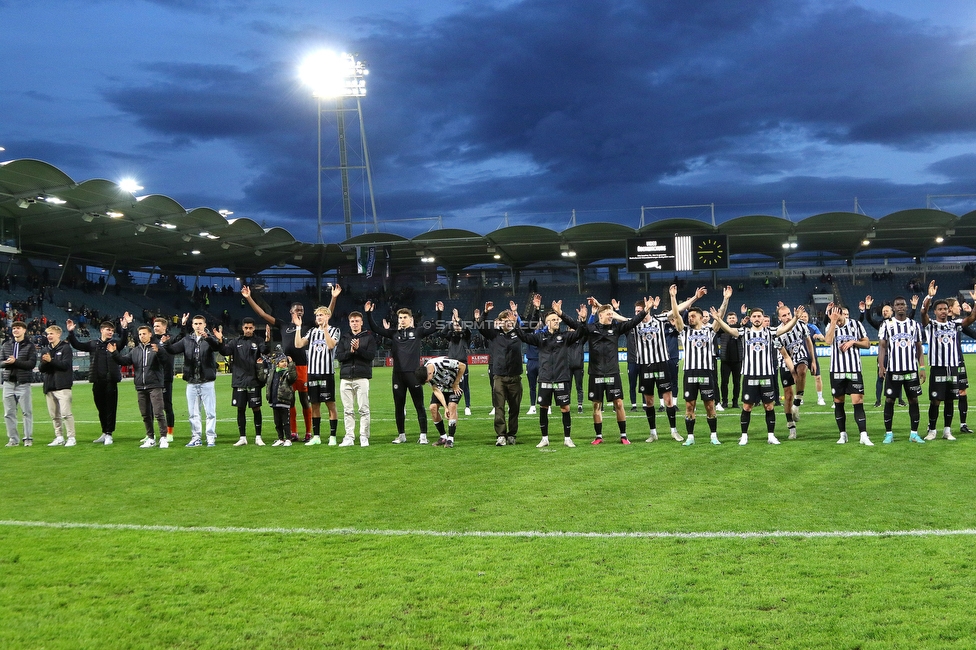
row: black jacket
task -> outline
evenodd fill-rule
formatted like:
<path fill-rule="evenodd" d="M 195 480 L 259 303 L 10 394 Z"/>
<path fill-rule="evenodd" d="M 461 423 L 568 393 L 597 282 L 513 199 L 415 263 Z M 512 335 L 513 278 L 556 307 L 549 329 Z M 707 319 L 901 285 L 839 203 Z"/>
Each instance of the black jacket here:
<path fill-rule="evenodd" d="M 79 341 L 75 335 L 74 331 L 69 331 L 67 339 L 70 345 L 76 350 L 88 352 L 90 356 L 90 366 L 89 381 L 93 383 L 104 382 L 117 383 L 121 381 L 121 373 L 118 365 L 106 348 L 108 342 L 115 343 L 119 350 L 128 344 L 128 334 L 125 329 L 121 329 L 118 339 L 114 337 L 107 342 L 103 341 L 99 338 L 84 342 Z"/>
<path fill-rule="evenodd" d="M 375 338 L 369 330 L 363 330 L 357 335 L 350 333 L 340 338 L 336 349 L 336 357 L 340 363 L 340 379 L 372 379 L 372 362 L 377 355 L 377 347 Z M 353 339 L 359 339 L 359 348 L 354 352 L 350 351 Z"/>
<path fill-rule="evenodd" d="M 40 360 L 39 369 L 42 374 L 43 390 L 44 394 L 59 390 L 70 389 L 73 384 L 72 350 L 67 341 L 61 340 L 56 346 L 43 348 L 40 354 L 50 353 L 51 361 Z"/>
<path fill-rule="evenodd" d="M 257 360 L 265 353 L 266 349 L 264 340 L 255 336 L 241 337 L 224 341 L 220 348 L 222 354 L 233 358 L 231 366 L 232 372 L 232 387 L 253 389 L 264 385 L 257 377 Z"/>
<path fill-rule="evenodd" d="M 412 377 L 414 372 L 421 366 L 422 339 L 438 332 L 433 322 L 427 321 L 422 326 L 403 329 L 396 329 L 386 328 L 376 324 L 372 311 L 367 311 L 367 317 L 370 329 L 378 335 L 391 339 L 391 354 L 393 358 L 393 368 L 395 373 L 400 373 Z M 441 318 L 441 313 L 437 313 L 437 320 Z M 411 385 L 415 385 L 411 379 Z"/>
<path fill-rule="evenodd" d="M 602 325 L 598 322 L 594 323 L 580 323 L 563 313 L 561 319 L 571 328 L 585 331 L 590 350 L 589 367 L 589 375 L 594 376 L 611 376 L 619 373 L 618 348 L 619 337 L 633 329 L 646 317 L 646 311 L 642 310 L 632 318 L 625 322 L 612 321 L 609 325 Z"/>
<path fill-rule="evenodd" d="M 168 353 L 159 336 L 154 334 L 152 338 L 152 342 L 158 345 L 160 361 L 163 365 L 164 377 L 164 382 L 168 384 L 173 382 L 175 371 L 175 360 L 172 354 Z M 180 334 L 173 342 L 179 341 L 183 334 Z"/>
<path fill-rule="evenodd" d="M 195 335 L 189 334 L 175 343 L 167 342 L 164 346 L 167 352 L 171 354 L 183 353 L 184 357 L 184 368 L 182 377 L 188 383 L 199 384 L 216 380 L 216 366 L 215 353 L 220 350 L 221 343 L 208 334 L 198 340 Z"/>
<path fill-rule="evenodd" d="M 538 347 L 539 373 L 538 382 L 567 382 L 571 380 L 570 354 L 573 344 L 584 337 L 584 332 L 580 330 L 559 331 L 552 333 L 547 330 L 537 333 L 526 333 L 519 329 L 515 329 L 516 336 L 527 344 Z"/>
<path fill-rule="evenodd" d="M 497 328 L 487 326 L 482 315 L 482 319 L 476 321 L 478 328 L 488 345 L 489 353 L 491 357 L 491 371 L 494 376 L 520 376 L 523 371 L 522 341 L 518 337 L 513 329 L 507 332 Z"/>
<path fill-rule="evenodd" d="M 3 382 L 11 382 L 19 384 L 27 384 L 31 382 L 31 376 L 37 360 L 36 348 L 26 337 L 17 346 L 17 354 L 13 355 L 16 341 L 11 337 L 5 341 L 0 349 L 0 365 Z M 5 360 L 14 355 L 17 360 L 9 364 Z"/>
<path fill-rule="evenodd" d="M 468 364 L 468 351 L 470 347 L 471 339 L 471 331 L 463 325 L 461 330 L 455 330 L 453 320 L 447 324 L 442 334 L 448 341 L 448 351 L 446 356 L 464 363 Z"/>
<path fill-rule="evenodd" d="M 163 361 L 158 350 L 153 350 L 153 344 L 152 340 L 148 346 L 139 343 L 127 353 L 117 350 L 112 354 L 113 359 L 121 366 L 134 366 L 134 382 L 136 390 L 145 390 L 159 388 L 163 388 L 165 379 Z"/>

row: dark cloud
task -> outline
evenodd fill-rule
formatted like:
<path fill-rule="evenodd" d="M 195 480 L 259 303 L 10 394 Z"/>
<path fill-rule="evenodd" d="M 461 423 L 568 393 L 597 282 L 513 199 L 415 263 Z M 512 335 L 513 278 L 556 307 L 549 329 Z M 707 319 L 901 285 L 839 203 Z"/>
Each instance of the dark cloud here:
<path fill-rule="evenodd" d="M 527 0 L 498 8 L 464 6 L 456 13 L 426 24 L 390 17 L 365 23 L 369 33 L 351 46 L 370 62 L 369 93 L 363 104 L 381 216 L 389 219 L 443 215 L 452 226 L 494 225 L 501 212 L 534 213 L 532 220 L 564 223 L 566 216 L 538 216 L 573 208 L 639 215 L 639 205 L 718 202 L 721 216 L 758 212 L 778 214 L 783 198 L 800 214 L 840 209 L 858 195 L 885 213 L 900 201 L 915 204 L 929 191 L 942 191 L 963 181 L 967 162 L 951 159 L 932 166 L 949 181 L 929 187 L 901 186 L 877 179 L 802 177 L 813 162 L 831 160 L 844 145 L 869 143 L 904 149 L 924 149 L 976 131 L 976 80 L 969 67 L 976 49 L 966 35 L 839 2 L 822 5 L 799 0 L 677 3 L 666 0 Z M 147 69 L 146 84 L 104 91 L 111 104 L 162 139 L 181 145 L 224 139 L 240 149 L 250 162 L 254 177 L 244 189 L 247 206 L 308 240 L 316 212 L 314 107 L 287 72 L 294 66 L 277 61 L 241 67 L 160 63 Z M 266 20 L 251 24 L 262 35 L 286 39 L 287 29 Z M 324 30 L 299 24 L 290 34 L 304 43 Z M 690 172 L 706 174 L 701 183 L 685 184 L 680 179 Z M 192 3 L 174 0 L 160 3 L 182 9 Z M 336 201 L 329 195 L 327 213 L 332 214 Z M 486 214 L 481 225 L 469 215 Z M 248 4 L 228 1 L 224 9 Z"/>
<path fill-rule="evenodd" d="M 976 176 L 976 154 L 964 154 L 944 159 L 932 164 L 927 169 L 934 173 L 939 174 L 951 180 L 971 183 Z"/>

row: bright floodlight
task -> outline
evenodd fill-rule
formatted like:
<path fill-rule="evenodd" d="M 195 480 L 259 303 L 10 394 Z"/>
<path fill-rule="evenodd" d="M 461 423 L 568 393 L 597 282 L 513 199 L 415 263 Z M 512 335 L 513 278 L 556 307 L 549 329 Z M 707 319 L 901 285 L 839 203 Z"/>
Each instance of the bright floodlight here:
<path fill-rule="evenodd" d="M 366 94 L 364 77 L 368 74 L 365 63 L 356 60 L 354 55 L 345 53 L 339 54 L 326 50 L 320 50 L 308 56 L 299 68 L 299 75 L 303 82 L 312 89 L 314 96 L 319 98 L 362 97 Z"/>
<path fill-rule="evenodd" d="M 131 193 L 141 190 L 145 189 L 137 183 L 138 182 L 131 178 L 126 178 L 119 181 L 119 186 L 121 190 Z"/>

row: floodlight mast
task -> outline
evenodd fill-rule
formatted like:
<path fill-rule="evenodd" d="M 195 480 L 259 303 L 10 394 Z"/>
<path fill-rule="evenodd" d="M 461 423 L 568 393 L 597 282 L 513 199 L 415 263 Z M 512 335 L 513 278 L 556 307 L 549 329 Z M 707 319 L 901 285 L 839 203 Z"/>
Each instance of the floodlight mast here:
<path fill-rule="evenodd" d="M 324 243 L 322 233 L 322 172 L 326 170 L 339 170 L 340 174 L 344 217 L 345 233 L 347 239 L 352 237 L 352 211 L 349 178 L 349 169 L 365 169 L 367 178 L 374 225 L 374 230 L 378 231 L 378 226 L 370 165 L 360 100 L 366 94 L 365 77 L 368 73 L 365 62 L 355 60 L 355 56 L 347 53 L 337 54 L 327 51 L 320 51 L 309 56 L 302 66 L 300 73 L 304 81 L 312 90 L 317 101 L 318 123 L 318 180 L 317 184 L 318 202 L 318 243 Z M 322 167 L 322 123 L 323 99 L 334 99 L 338 135 L 339 167 Z M 350 166 L 348 160 L 345 121 L 344 113 L 348 110 L 356 110 L 359 119 L 363 166 Z M 345 98 L 354 98 L 356 102 L 355 108 L 345 108 Z"/>

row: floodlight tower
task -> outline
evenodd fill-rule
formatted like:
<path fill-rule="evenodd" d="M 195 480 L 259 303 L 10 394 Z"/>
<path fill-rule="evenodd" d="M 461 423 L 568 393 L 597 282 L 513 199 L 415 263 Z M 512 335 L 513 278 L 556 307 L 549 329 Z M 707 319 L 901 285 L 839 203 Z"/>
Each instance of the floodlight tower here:
<path fill-rule="evenodd" d="M 317 101 L 318 123 L 318 243 L 323 243 L 322 230 L 322 171 L 327 170 L 338 170 L 340 174 L 344 217 L 345 233 L 347 239 L 352 237 L 352 210 L 349 183 L 349 171 L 355 169 L 365 170 L 367 179 L 374 229 L 378 231 L 374 193 L 361 105 L 361 99 L 366 93 L 365 76 L 369 73 L 365 63 L 356 59 L 355 55 L 345 53 L 339 54 L 324 50 L 309 55 L 301 66 L 300 73 L 303 80 L 312 90 Z M 322 167 L 322 122 L 323 100 L 335 100 L 335 110 L 338 135 L 339 167 Z M 345 120 L 345 112 L 354 110 L 358 114 L 363 165 L 350 166 L 348 161 Z M 346 108 L 346 98 L 355 100 L 355 108 Z"/>

